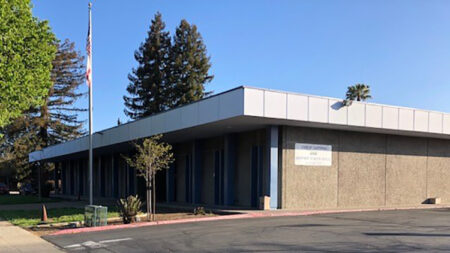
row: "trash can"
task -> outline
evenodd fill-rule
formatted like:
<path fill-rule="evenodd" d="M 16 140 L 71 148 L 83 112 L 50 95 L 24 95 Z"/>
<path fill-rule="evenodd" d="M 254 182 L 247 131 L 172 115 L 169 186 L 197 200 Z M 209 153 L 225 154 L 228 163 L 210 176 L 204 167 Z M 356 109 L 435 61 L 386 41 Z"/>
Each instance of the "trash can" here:
<path fill-rule="evenodd" d="M 259 208 L 261 210 L 270 210 L 270 197 L 268 196 L 262 196 L 260 197 Z"/>
<path fill-rule="evenodd" d="M 85 215 L 84 213 L 85 221 L 85 226 L 90 227 L 103 226 L 107 225 L 107 208 L 106 206 L 94 205 L 89 205 L 85 206 Z"/>

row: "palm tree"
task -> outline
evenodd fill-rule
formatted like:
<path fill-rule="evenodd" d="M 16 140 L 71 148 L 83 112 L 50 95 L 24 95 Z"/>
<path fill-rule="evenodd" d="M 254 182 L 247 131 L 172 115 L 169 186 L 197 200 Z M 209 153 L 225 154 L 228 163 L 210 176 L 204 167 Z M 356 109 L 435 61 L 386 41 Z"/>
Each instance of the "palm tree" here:
<path fill-rule="evenodd" d="M 364 101 L 368 99 L 372 98 L 370 94 L 370 85 L 360 84 L 359 83 L 352 86 L 349 86 L 346 95 L 346 100 L 352 101 L 356 100 L 357 101 Z"/>

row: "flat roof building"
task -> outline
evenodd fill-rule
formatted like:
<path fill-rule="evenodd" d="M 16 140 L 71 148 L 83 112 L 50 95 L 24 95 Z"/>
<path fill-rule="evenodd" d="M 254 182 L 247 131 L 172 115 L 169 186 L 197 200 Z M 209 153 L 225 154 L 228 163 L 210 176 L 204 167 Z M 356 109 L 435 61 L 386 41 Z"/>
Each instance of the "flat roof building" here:
<path fill-rule="evenodd" d="M 145 194 L 145 186 L 142 179 L 136 176 L 135 170 L 127 166 L 121 155 L 133 152 L 130 141 L 164 133 L 164 140 L 173 145 L 175 161 L 169 169 L 157 175 L 157 200 L 175 203 L 187 203 L 222 206 L 257 207 L 262 196 L 269 196 L 271 208 L 294 209 L 373 207 L 418 205 L 432 197 L 440 197 L 443 203 L 450 203 L 450 114 L 395 106 L 357 102 L 345 107 L 340 99 L 248 87 L 239 87 L 193 103 L 95 133 L 93 137 L 94 155 L 94 198 L 117 198 L 136 193 Z M 54 178 L 59 181 L 62 195 L 88 196 L 88 136 L 80 138 L 30 153 L 29 160 L 56 163 Z"/>

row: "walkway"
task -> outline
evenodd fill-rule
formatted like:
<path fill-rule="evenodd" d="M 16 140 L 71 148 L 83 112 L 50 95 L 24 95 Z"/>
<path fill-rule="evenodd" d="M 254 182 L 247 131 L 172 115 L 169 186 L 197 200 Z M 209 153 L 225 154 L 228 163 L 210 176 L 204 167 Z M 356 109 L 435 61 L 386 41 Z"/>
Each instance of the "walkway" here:
<path fill-rule="evenodd" d="M 5 253 L 14 253 L 19 252 L 23 253 L 30 252 L 34 253 L 39 252 L 53 253 L 54 252 L 62 252 L 57 247 L 35 235 L 17 226 L 12 225 L 8 222 L 4 221 L 0 221 L 0 252 Z"/>

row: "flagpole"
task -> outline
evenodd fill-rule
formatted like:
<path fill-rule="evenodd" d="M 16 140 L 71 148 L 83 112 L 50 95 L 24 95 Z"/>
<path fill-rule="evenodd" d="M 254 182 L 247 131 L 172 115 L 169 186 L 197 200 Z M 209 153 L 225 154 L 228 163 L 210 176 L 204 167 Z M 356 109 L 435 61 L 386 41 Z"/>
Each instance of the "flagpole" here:
<path fill-rule="evenodd" d="M 90 76 L 89 89 L 89 204 L 93 206 L 93 123 L 92 102 L 92 76 Z M 88 3 L 89 9 L 89 36 L 92 36 L 91 31 L 91 11 L 92 3 Z M 87 56 L 90 57 L 90 66 L 92 69 L 92 48 L 90 48 L 90 55 Z M 91 39 L 89 37 L 89 43 L 92 43 Z M 92 75 L 92 71 L 88 74 Z"/>

